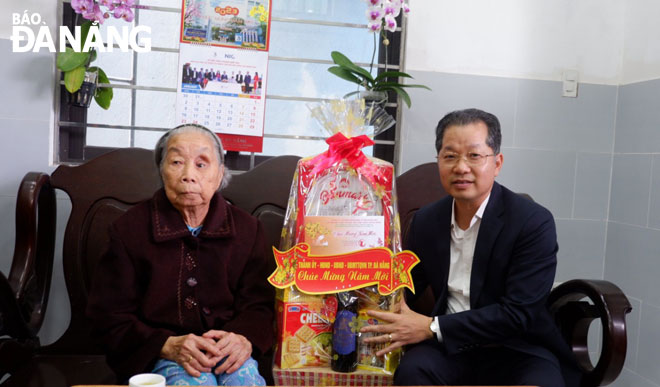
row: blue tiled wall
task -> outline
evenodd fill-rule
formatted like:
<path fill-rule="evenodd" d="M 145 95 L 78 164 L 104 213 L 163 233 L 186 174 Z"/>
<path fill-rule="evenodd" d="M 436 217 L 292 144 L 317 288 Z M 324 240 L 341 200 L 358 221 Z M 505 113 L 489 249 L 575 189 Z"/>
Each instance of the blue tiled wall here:
<path fill-rule="evenodd" d="M 621 86 L 580 84 L 578 98 L 562 98 L 560 82 L 514 79 L 414 71 L 415 82 L 429 85 L 434 91 L 412 90 L 413 107 L 404 109 L 400 153 L 400 173 L 418 164 L 435 160 L 434 128 L 440 118 L 449 111 L 469 107 L 478 107 L 496 114 L 502 123 L 504 164 L 498 180 L 518 192 L 526 192 L 554 213 L 557 225 L 559 244 L 557 281 L 579 278 L 604 278 L 618 284 L 628 296 L 635 310 L 628 316 L 628 354 L 624 371 L 614 386 L 660 386 L 660 372 L 657 367 L 660 356 L 660 304 L 654 296 L 660 295 L 660 146 L 660 80 Z"/>
<path fill-rule="evenodd" d="M 629 297 L 637 309 L 630 320 L 629 345 L 629 357 L 622 378 L 616 382 L 616 386 L 660 386 L 660 371 L 658 367 L 660 356 L 660 304 L 658 297 L 660 293 L 660 193 L 660 110 L 657 105 L 660 98 L 660 80 L 652 80 L 619 87 L 614 152 L 610 210 L 605 263 L 605 277 L 617 283 Z"/>

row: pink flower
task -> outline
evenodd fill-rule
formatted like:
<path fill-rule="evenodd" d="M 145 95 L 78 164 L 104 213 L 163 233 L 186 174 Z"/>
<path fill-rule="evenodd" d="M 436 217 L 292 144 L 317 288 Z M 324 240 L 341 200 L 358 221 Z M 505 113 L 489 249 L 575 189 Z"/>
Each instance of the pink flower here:
<path fill-rule="evenodd" d="M 408 13 L 410 12 L 410 9 L 408 4 L 406 3 L 405 2 L 402 6 L 402 8 L 403 12 L 407 14 Z"/>
<path fill-rule="evenodd" d="M 82 14 L 85 19 L 92 20 L 96 21 L 101 24 L 103 23 L 105 19 L 104 17 L 104 13 L 100 8 L 98 4 L 94 4 L 92 8 L 86 12 Z"/>
<path fill-rule="evenodd" d="M 376 22 L 369 22 L 368 25 L 368 29 L 372 32 L 376 32 L 380 31 L 382 23 L 381 19 Z"/>
<path fill-rule="evenodd" d="M 79 14 L 84 14 L 90 12 L 93 8 L 94 4 L 93 0 L 71 0 L 71 5 L 75 12 Z"/>
<path fill-rule="evenodd" d="M 385 4 L 384 8 L 385 10 L 385 14 L 387 15 L 391 15 L 396 18 L 399 14 L 401 10 L 401 6 L 402 4 L 400 0 L 388 0 Z"/>
<path fill-rule="evenodd" d="M 366 12 L 367 18 L 370 22 L 380 21 L 384 15 L 384 10 L 380 7 L 369 7 Z"/>
<path fill-rule="evenodd" d="M 131 9 L 127 6 L 122 4 L 122 5 L 117 6 L 114 11 L 114 17 L 117 18 L 121 18 L 128 22 L 129 22 L 133 21 L 134 17 L 134 15 Z"/>
<path fill-rule="evenodd" d="M 385 23 L 385 24 L 384 28 L 388 31 L 392 32 L 396 32 L 395 31 L 397 27 L 397 23 L 395 19 L 392 15 L 386 15 L 384 19 Z"/>
<path fill-rule="evenodd" d="M 383 0 L 365 0 L 366 2 L 372 6 L 376 7 L 381 5 Z"/>
<path fill-rule="evenodd" d="M 119 3 L 124 5 L 128 7 L 133 7 L 135 4 L 135 0 L 119 0 Z"/>

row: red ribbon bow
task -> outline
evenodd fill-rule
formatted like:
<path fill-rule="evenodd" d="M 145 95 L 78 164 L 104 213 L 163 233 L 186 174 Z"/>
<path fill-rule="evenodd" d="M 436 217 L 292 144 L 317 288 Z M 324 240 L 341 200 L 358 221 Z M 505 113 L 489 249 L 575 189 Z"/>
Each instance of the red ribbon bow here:
<path fill-rule="evenodd" d="M 375 144 L 370 138 L 365 135 L 348 138 L 340 132 L 326 139 L 326 143 L 329 145 L 329 149 L 325 152 L 315 157 L 311 162 L 316 165 L 311 174 L 316 174 L 334 164 L 340 161 L 345 158 L 349 164 L 356 169 L 369 162 L 368 158 L 364 154 L 360 149 Z"/>

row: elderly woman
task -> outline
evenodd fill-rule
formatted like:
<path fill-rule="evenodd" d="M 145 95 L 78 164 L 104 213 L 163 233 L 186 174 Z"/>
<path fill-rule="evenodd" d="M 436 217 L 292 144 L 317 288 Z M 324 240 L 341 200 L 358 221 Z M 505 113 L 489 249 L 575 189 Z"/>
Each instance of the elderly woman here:
<path fill-rule="evenodd" d="M 111 226 L 109 249 L 99 265 L 89 298 L 87 314 L 107 350 L 108 362 L 121 378 L 126 378 L 136 373 L 153 372 L 166 376 L 167 385 L 264 385 L 264 381 L 258 372 L 255 357 L 269 349 L 273 339 L 272 328 L 274 292 L 266 280 L 270 261 L 266 252 L 264 234 L 260 222 L 247 213 L 227 203 L 218 191 L 226 185 L 228 177 L 224 167 L 223 149 L 219 138 L 206 128 L 195 125 L 185 125 L 170 130 L 157 142 L 154 155 L 164 186 L 150 199 L 129 210 Z"/>

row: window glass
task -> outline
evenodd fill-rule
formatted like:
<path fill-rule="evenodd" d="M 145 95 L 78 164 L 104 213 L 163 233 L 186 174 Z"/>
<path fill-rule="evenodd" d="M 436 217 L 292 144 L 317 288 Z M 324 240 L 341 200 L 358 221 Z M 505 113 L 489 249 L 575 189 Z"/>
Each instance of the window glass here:
<path fill-rule="evenodd" d="M 373 35 L 366 28 L 354 28 L 281 22 L 272 22 L 272 34 L 270 42 L 270 56 L 277 56 L 326 60 L 331 61 L 330 52 L 335 51 L 340 51 L 355 62 L 370 63 L 373 50 Z M 364 8 L 364 2 L 354 2 Z"/>
<path fill-rule="evenodd" d="M 277 18 L 294 18 L 310 20 L 337 22 L 360 24 L 366 24 L 365 17 L 366 6 L 364 2 L 360 0 L 292 0 L 286 1 L 280 0 L 273 1 L 273 8 L 272 17 Z"/>
<path fill-rule="evenodd" d="M 139 24 L 151 27 L 151 36 L 152 47 L 177 49 L 179 45 L 180 28 L 181 16 L 180 12 L 171 12 L 155 10 L 141 9 L 139 12 Z M 181 3 L 176 6 L 180 9 Z"/>
<path fill-rule="evenodd" d="M 328 148 L 322 139 L 328 136 L 310 116 L 307 106 L 309 99 L 326 99 L 339 97 L 356 90 L 356 86 L 327 72 L 328 63 L 311 63 L 306 60 L 331 61 L 330 53 L 334 50 L 340 51 L 357 63 L 370 63 L 373 54 L 378 59 L 378 52 L 374 52 L 374 34 L 367 32 L 365 19 L 366 2 L 358 0 L 273 0 L 270 44 L 263 154 L 272 156 L 287 154 L 307 156 L 319 153 Z M 178 59 L 178 52 L 159 51 L 159 47 L 177 51 L 181 14 L 172 10 L 181 8 L 181 0 L 140 0 L 140 6 L 164 7 L 172 9 L 159 10 L 137 9 L 137 24 L 151 27 L 152 52 L 142 53 L 123 53 L 116 49 L 111 53 L 99 53 L 96 63 L 104 69 L 113 84 L 135 85 L 136 90 L 115 88 L 111 108 L 106 111 L 93 102 L 86 115 L 87 129 L 85 146 L 120 147 L 134 146 L 152 148 L 165 129 L 175 126 L 175 112 Z M 312 24 L 282 21 L 290 18 L 308 21 L 357 24 L 361 27 Z M 102 26 L 131 27 L 126 21 L 109 18 Z M 99 128 L 93 125 L 132 127 L 137 129 Z M 365 149 L 365 154 L 372 154 L 373 146 Z M 317 137 L 320 139 L 302 139 L 298 137 Z M 158 88 L 158 90 L 146 90 L 140 88 Z"/>
<path fill-rule="evenodd" d="M 131 125 L 131 90 L 127 89 L 113 88 L 113 97 L 110 109 L 105 110 L 100 107 L 93 101 L 91 105 L 87 110 L 88 111 L 87 122 L 92 123 L 110 125 Z M 124 82 L 112 81 L 116 84 L 127 84 Z M 93 145 L 102 145 L 97 143 L 96 143 Z M 91 144 L 88 140 L 88 145 L 92 145 Z"/>
<path fill-rule="evenodd" d="M 136 84 L 141 86 L 162 87 L 176 89 L 177 79 L 178 53 L 153 51 L 140 53 L 137 59 Z"/>

